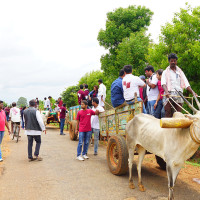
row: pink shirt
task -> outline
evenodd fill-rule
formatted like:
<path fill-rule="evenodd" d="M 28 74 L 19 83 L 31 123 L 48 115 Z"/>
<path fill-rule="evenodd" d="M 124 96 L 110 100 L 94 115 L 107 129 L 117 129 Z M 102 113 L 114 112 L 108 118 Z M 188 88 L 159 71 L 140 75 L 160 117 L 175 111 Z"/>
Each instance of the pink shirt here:
<path fill-rule="evenodd" d="M 5 131 L 5 128 L 6 116 L 5 112 L 2 110 L 0 112 L 0 131 Z"/>
<path fill-rule="evenodd" d="M 160 100 L 164 99 L 163 98 L 162 94 L 163 95 L 164 94 L 164 90 L 161 85 L 161 81 L 158 81 L 158 85 L 157 83 L 158 87 L 158 88 L 160 95 Z"/>
<path fill-rule="evenodd" d="M 85 110 L 81 110 L 78 112 L 76 120 L 79 120 L 79 132 L 87 132 L 91 131 L 91 116 L 96 114 L 95 113 L 93 110 L 89 109 Z"/>

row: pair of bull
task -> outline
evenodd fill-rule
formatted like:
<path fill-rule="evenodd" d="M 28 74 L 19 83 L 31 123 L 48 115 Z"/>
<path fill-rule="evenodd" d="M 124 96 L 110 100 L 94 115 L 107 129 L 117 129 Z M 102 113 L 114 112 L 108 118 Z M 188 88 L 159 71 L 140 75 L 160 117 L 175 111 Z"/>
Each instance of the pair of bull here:
<path fill-rule="evenodd" d="M 144 185 L 142 184 L 141 173 L 141 167 L 145 154 L 146 150 L 162 158 L 166 163 L 166 165 L 168 180 L 169 195 L 168 200 L 174 200 L 173 191 L 174 187 L 177 176 L 179 172 L 185 161 L 191 157 L 197 150 L 200 144 L 200 104 L 198 100 L 194 94 L 194 97 L 198 106 L 199 110 L 193 107 L 184 97 L 181 92 L 179 94 L 187 104 L 191 108 L 195 115 L 184 115 L 179 112 L 174 113 L 173 118 L 188 118 L 193 121 L 192 125 L 188 128 L 183 129 L 179 128 L 164 129 L 160 127 L 160 119 L 155 119 L 152 115 L 140 114 L 136 115 L 126 126 L 127 144 L 129 156 L 129 188 L 134 189 L 135 187 L 133 182 L 132 169 L 133 162 L 134 156 L 134 152 L 137 146 L 138 158 L 137 168 L 138 174 L 138 184 L 140 191 L 145 191 Z"/>

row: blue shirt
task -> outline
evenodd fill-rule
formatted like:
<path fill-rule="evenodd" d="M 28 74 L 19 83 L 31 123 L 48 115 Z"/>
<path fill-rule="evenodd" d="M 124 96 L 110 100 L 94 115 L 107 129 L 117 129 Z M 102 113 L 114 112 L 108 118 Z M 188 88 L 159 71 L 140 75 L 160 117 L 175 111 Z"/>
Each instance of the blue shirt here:
<path fill-rule="evenodd" d="M 111 100 L 113 107 L 116 107 L 124 103 L 125 100 L 123 94 L 122 78 L 120 77 L 114 81 L 111 86 Z"/>

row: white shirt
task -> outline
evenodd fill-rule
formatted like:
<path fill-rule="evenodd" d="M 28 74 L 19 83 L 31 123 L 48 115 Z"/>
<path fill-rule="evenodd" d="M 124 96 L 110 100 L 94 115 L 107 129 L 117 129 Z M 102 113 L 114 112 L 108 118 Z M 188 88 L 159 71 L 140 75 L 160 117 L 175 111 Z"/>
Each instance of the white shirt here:
<path fill-rule="evenodd" d="M 92 115 L 91 120 L 91 127 L 95 129 L 100 129 L 99 124 L 99 117 L 96 115 Z M 105 111 L 104 108 L 99 105 L 95 108 L 93 106 L 92 110 L 94 111 L 98 110 L 100 112 L 104 112 Z"/>
<path fill-rule="evenodd" d="M 135 98 L 135 93 L 137 93 L 137 97 L 140 97 L 139 90 L 139 86 L 143 86 L 142 87 L 145 85 L 144 81 L 143 81 L 138 77 L 131 74 L 126 74 L 122 81 L 124 94 L 124 98 L 126 101 L 131 100 Z"/>
<path fill-rule="evenodd" d="M 44 100 L 44 108 L 47 108 L 47 100 Z"/>
<path fill-rule="evenodd" d="M 153 74 L 151 78 L 149 78 L 149 82 L 157 86 L 154 88 L 150 88 L 147 84 L 147 93 L 148 101 L 150 101 L 157 100 L 159 93 L 158 87 L 157 82 L 158 84 L 158 78 L 157 80 L 156 74 Z"/>
<path fill-rule="evenodd" d="M 174 71 L 170 69 L 170 75 L 171 87 L 171 91 L 175 91 L 175 88 L 179 91 L 183 92 L 183 89 L 181 87 L 181 80 L 179 71 L 176 68 L 176 71 Z M 164 84 L 167 85 L 166 74 L 167 73 L 165 69 L 162 74 L 161 83 L 162 87 Z M 183 72 L 183 77 L 185 85 L 185 88 L 189 87 L 190 85 L 184 73 Z"/>
<path fill-rule="evenodd" d="M 20 122 L 21 121 L 20 114 L 20 109 L 16 107 L 14 107 L 10 109 L 10 112 L 9 117 L 10 117 L 12 122 Z"/>
<path fill-rule="evenodd" d="M 46 130 L 42 117 L 39 111 L 37 109 L 36 114 L 36 118 L 39 124 L 41 129 L 43 130 L 41 131 L 33 130 L 25 130 L 25 134 L 28 135 L 41 135 L 42 131 L 43 131 Z"/>
<path fill-rule="evenodd" d="M 103 97 L 104 100 L 106 97 L 106 87 L 102 82 L 99 86 L 98 93 L 98 97 L 104 96 Z"/>
<path fill-rule="evenodd" d="M 48 98 L 46 101 L 46 107 L 44 108 L 51 108 L 50 100 Z"/>

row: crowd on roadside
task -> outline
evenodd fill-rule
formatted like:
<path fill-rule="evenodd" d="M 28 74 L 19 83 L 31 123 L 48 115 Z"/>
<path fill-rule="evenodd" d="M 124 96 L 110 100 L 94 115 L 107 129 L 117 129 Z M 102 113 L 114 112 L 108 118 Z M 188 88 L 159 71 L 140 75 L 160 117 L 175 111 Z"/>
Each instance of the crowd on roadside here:
<path fill-rule="evenodd" d="M 174 111 L 181 111 L 181 107 L 183 103 L 182 98 L 178 95 L 177 91 L 183 93 L 183 89 L 187 89 L 191 94 L 198 96 L 192 89 L 184 73 L 177 65 L 178 56 L 173 53 L 168 56 L 169 65 L 165 70 L 160 69 L 155 72 L 153 66 L 149 65 L 145 67 L 144 72 L 146 76 L 142 75 L 139 77 L 132 74 L 132 65 L 126 65 L 119 73 L 119 78 L 114 81 L 111 86 L 111 101 L 114 108 L 117 108 L 126 105 L 134 104 L 136 100 L 143 102 L 143 113 L 152 115 L 157 118 L 166 117 L 172 117 Z M 99 86 L 94 85 L 93 90 L 90 92 L 87 84 L 80 85 L 80 90 L 77 92 L 78 102 L 82 109 L 78 112 L 76 120 L 77 120 L 76 135 L 79 131 L 79 141 L 77 149 L 77 159 L 82 161 L 89 158 L 87 155 L 91 134 L 94 133 L 94 155 L 98 155 L 98 145 L 100 130 L 98 116 L 100 112 L 104 112 L 106 93 L 106 87 L 103 83 L 103 79 L 99 79 L 98 82 Z M 6 125 L 10 134 L 10 130 L 7 121 L 11 120 L 11 132 L 13 132 L 12 124 L 16 122 L 19 126 L 21 120 L 23 129 L 25 121 L 25 131 L 28 137 L 28 155 L 30 161 L 35 160 L 32 156 L 32 152 L 33 138 L 36 142 L 35 156 L 39 161 L 39 147 L 41 143 L 41 138 L 35 136 L 41 136 L 41 132 L 46 130 L 40 114 L 38 110 L 39 106 L 39 100 L 37 98 L 29 102 L 29 108 L 24 107 L 20 109 L 16 107 L 16 103 L 12 103 L 12 108 L 6 107 L 3 111 L 3 102 L 0 100 L 0 143 L 1 145 Z M 65 118 L 67 110 L 65 103 L 64 105 L 61 97 L 56 101 L 55 108 L 52 109 L 53 106 L 51 102 L 52 97 L 50 95 L 48 98 L 44 97 L 44 109 L 51 112 L 56 113 L 56 118 L 59 111 L 60 115 L 60 135 L 64 135 L 63 131 L 65 122 Z M 0 161 L 2 161 L 1 152 L 0 150 Z"/>

